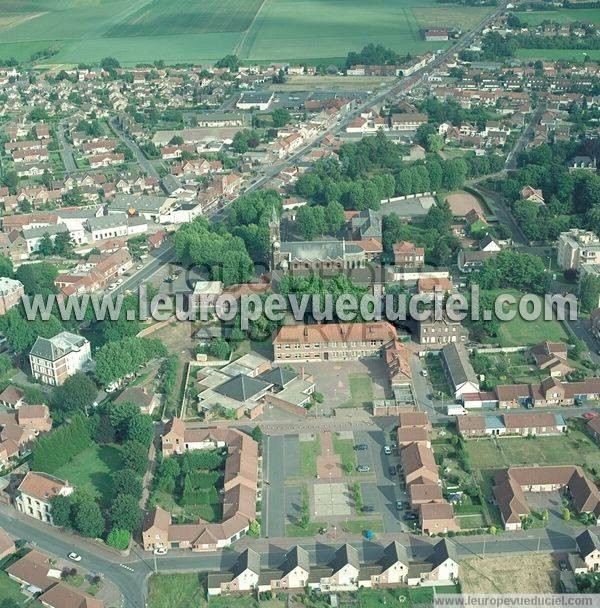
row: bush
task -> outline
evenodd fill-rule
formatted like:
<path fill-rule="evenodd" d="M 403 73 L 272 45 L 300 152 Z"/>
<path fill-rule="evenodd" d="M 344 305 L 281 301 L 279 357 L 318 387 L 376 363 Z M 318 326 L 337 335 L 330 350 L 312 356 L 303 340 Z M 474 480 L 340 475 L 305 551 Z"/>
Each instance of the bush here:
<path fill-rule="evenodd" d="M 118 528 L 114 528 L 109 532 L 107 539 L 107 544 L 119 550 L 126 550 L 129 544 L 131 537 L 130 531 Z"/>

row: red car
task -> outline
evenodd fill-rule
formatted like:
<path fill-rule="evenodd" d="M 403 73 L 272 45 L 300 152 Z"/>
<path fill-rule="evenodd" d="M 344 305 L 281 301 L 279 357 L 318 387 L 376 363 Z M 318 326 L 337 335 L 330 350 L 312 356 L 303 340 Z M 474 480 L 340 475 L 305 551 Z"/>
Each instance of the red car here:
<path fill-rule="evenodd" d="M 597 416 L 598 414 L 594 412 L 587 412 L 583 414 L 582 417 L 587 420 L 590 420 Z"/>

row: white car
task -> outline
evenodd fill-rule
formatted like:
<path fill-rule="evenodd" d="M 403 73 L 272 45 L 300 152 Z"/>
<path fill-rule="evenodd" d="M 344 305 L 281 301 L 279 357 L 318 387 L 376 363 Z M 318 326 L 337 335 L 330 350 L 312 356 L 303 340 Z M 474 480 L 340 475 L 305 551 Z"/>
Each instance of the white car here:
<path fill-rule="evenodd" d="M 158 547 L 154 549 L 154 555 L 166 555 L 167 553 L 167 549 L 163 547 Z"/>
<path fill-rule="evenodd" d="M 139 270 L 143 268 L 143 264 L 138 264 L 136 267 L 137 270 Z"/>
<path fill-rule="evenodd" d="M 82 561 L 82 557 L 78 554 L 74 552 L 72 552 L 68 554 L 68 558 L 73 561 L 78 562 Z"/>
<path fill-rule="evenodd" d="M 116 282 L 117 286 L 118 285 L 122 284 L 124 280 L 123 278 L 119 278 Z"/>
<path fill-rule="evenodd" d="M 114 283 L 108 286 L 108 289 L 111 290 L 115 289 L 118 286 Z"/>
<path fill-rule="evenodd" d="M 391 447 L 387 445 L 385 446 L 384 447 L 384 452 L 386 455 L 390 455 L 392 452 Z"/>
<path fill-rule="evenodd" d="M 422 370 L 421 374 L 423 377 L 427 377 L 428 375 L 428 371 L 426 370 Z"/>

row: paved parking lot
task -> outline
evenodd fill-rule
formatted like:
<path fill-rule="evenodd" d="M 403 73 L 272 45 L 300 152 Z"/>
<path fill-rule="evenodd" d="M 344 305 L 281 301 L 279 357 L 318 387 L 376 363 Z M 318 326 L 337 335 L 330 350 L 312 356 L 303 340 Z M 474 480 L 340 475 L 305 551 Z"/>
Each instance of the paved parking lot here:
<path fill-rule="evenodd" d="M 407 501 L 407 495 L 401 484 L 401 475 L 390 475 L 389 466 L 398 466 L 399 458 L 396 454 L 388 455 L 384 454 L 384 446 L 389 445 L 390 441 L 387 431 L 378 430 L 376 431 L 359 431 L 355 433 L 355 444 L 366 444 L 369 448 L 364 451 L 357 451 L 358 464 L 368 466 L 375 475 L 375 482 L 366 482 L 362 484 L 363 490 L 363 504 L 373 507 L 376 513 L 381 515 L 385 533 L 391 533 L 406 530 L 407 526 L 403 523 L 402 518 L 404 511 L 396 509 L 396 500 Z"/>

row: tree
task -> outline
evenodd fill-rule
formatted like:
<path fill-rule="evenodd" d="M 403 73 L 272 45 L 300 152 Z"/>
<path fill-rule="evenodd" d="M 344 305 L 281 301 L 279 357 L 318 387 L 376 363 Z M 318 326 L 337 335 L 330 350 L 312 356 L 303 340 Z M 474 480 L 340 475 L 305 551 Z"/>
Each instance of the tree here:
<path fill-rule="evenodd" d="M 14 275 L 14 269 L 12 261 L 6 256 L 0 255 L 0 277 L 5 277 L 12 278 Z"/>
<path fill-rule="evenodd" d="M 123 462 L 123 466 L 130 468 L 141 475 L 145 474 L 148 464 L 148 449 L 142 444 L 136 441 L 127 441 L 122 445 L 121 454 Z"/>
<path fill-rule="evenodd" d="M 112 528 L 118 528 L 132 532 L 138 528 L 141 522 L 141 512 L 139 508 L 138 501 L 134 496 L 123 494 L 118 494 L 112 504 L 108 516 Z"/>
<path fill-rule="evenodd" d="M 51 293 L 56 293 L 57 290 L 54 281 L 58 274 L 58 270 L 55 265 L 44 262 L 31 264 L 22 264 L 17 270 L 15 274 L 15 278 L 23 283 L 25 292 L 32 295 L 39 294 L 45 296 Z"/>
<path fill-rule="evenodd" d="M 133 403 L 122 401 L 124 402 L 113 403 L 109 406 L 107 414 L 111 425 L 116 432 L 120 440 L 126 439 L 131 420 L 140 413 L 139 406 Z"/>
<path fill-rule="evenodd" d="M 96 365 L 94 373 L 99 383 L 106 386 L 121 379 L 127 375 L 132 374 L 143 364 L 156 357 L 166 356 L 167 351 L 163 343 L 157 340 L 133 337 L 129 337 L 118 341 L 104 344 L 96 353 Z"/>
<path fill-rule="evenodd" d="M 223 68 L 227 68 L 233 72 L 237 72 L 239 68 L 239 61 L 238 57 L 234 54 L 229 54 L 224 57 L 215 63 L 215 67 L 223 69 Z"/>
<path fill-rule="evenodd" d="M 141 476 L 136 473 L 133 469 L 125 468 L 115 472 L 112 477 L 113 481 L 113 487 L 116 494 L 128 494 L 133 496 L 138 499 L 142 497 L 142 481 Z"/>
<path fill-rule="evenodd" d="M 51 505 L 53 524 L 59 527 L 71 527 L 72 498 L 69 496 L 56 495 L 51 498 L 50 503 Z"/>
<path fill-rule="evenodd" d="M 247 534 L 252 537 L 257 538 L 260 536 L 260 524 L 257 520 L 253 520 L 250 524 Z"/>
<path fill-rule="evenodd" d="M 96 400 L 98 390 L 95 384 L 85 373 L 78 371 L 67 379 L 63 384 L 54 388 L 52 392 L 51 401 L 51 407 L 55 410 L 68 414 L 77 411 L 82 411 L 86 413 Z"/>
<path fill-rule="evenodd" d="M 54 246 L 50 236 L 48 233 L 45 233 L 39 243 L 38 248 L 38 253 L 44 257 L 50 257 L 54 252 Z"/>
<path fill-rule="evenodd" d="M 131 538 L 131 533 L 127 530 L 117 528 L 113 528 L 109 533 L 107 537 L 107 544 L 119 550 L 125 550 L 129 545 Z"/>
<path fill-rule="evenodd" d="M 600 278 L 590 273 L 586 273 L 580 281 L 579 290 L 579 299 L 581 307 L 586 311 L 590 312 L 599 306 L 600 302 Z"/>
<path fill-rule="evenodd" d="M 108 71 L 115 70 L 120 68 L 120 64 L 118 60 L 112 57 L 106 57 L 100 60 L 100 65 L 104 70 Z"/>
<path fill-rule="evenodd" d="M 565 521 L 569 521 L 571 518 L 571 514 L 570 510 L 566 507 L 565 506 L 562 510 L 562 519 Z"/>
<path fill-rule="evenodd" d="M 55 254 L 59 256 L 64 257 L 70 255 L 73 249 L 73 243 L 70 236 L 70 232 L 63 232 L 56 235 L 54 242 L 53 249 Z"/>
<path fill-rule="evenodd" d="M 214 358 L 220 360 L 228 360 L 230 356 L 231 352 L 231 348 L 228 343 L 224 340 L 219 338 L 220 339 L 213 340 L 208 347 L 208 354 Z"/>
<path fill-rule="evenodd" d="M 127 432 L 127 437 L 129 440 L 137 442 L 145 446 L 149 447 L 154 437 L 154 424 L 150 415 L 146 414 L 142 414 L 138 412 L 134 417 L 129 420 Z"/>
<path fill-rule="evenodd" d="M 83 536 L 94 538 L 100 537 L 104 531 L 104 521 L 99 506 L 91 496 L 83 492 L 77 491 L 74 498 L 72 525 L 74 529 Z"/>
<path fill-rule="evenodd" d="M 273 111 L 271 115 L 273 124 L 274 127 L 279 128 L 284 126 L 291 121 L 291 116 L 290 111 L 284 108 L 280 108 Z"/>
<path fill-rule="evenodd" d="M 259 426 L 255 426 L 252 431 L 251 434 L 252 438 L 258 443 L 262 442 L 263 436 L 262 430 L 261 430 Z"/>

